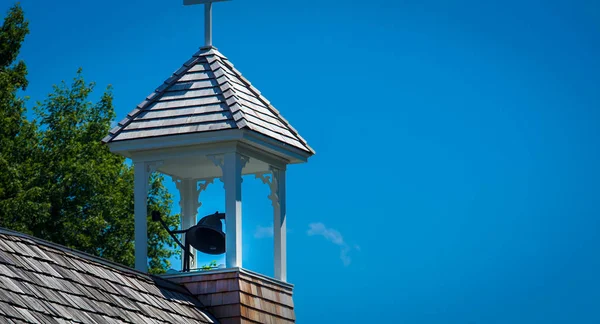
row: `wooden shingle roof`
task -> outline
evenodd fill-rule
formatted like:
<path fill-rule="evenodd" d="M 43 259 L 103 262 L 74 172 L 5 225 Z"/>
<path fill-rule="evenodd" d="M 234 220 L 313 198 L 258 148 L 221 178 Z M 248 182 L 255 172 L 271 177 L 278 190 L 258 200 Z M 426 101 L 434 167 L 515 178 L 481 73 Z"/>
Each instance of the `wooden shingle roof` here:
<path fill-rule="evenodd" d="M 233 64 L 214 47 L 201 49 L 189 60 L 110 131 L 109 135 L 102 140 L 106 143 L 162 136 L 214 131 L 230 129 L 248 129 L 314 155 L 314 152 L 307 143 L 258 90 L 234 68 Z"/>
<path fill-rule="evenodd" d="M 76 251 L 15 232 L 0 229 L 0 322 L 35 323 L 214 323 L 203 309 L 203 305 L 183 287 L 156 277 L 140 273 L 122 266 Z"/>

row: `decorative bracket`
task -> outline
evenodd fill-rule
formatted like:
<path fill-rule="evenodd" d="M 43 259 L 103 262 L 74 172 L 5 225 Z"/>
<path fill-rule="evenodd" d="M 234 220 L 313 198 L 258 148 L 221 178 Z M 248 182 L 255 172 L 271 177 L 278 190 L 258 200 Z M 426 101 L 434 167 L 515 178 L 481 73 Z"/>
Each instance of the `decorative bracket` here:
<path fill-rule="evenodd" d="M 194 197 L 196 197 L 193 202 L 194 203 L 193 207 L 196 212 L 198 208 L 200 208 L 202 204 L 199 200 L 200 194 L 207 189 L 208 185 L 212 184 L 215 178 L 208 178 L 204 179 L 196 179 L 192 180 L 194 183 Z M 173 177 L 172 179 L 176 186 L 180 194 L 179 205 L 182 211 L 184 207 L 183 205 L 184 199 L 182 194 L 184 185 L 182 179 L 177 177 Z"/>
<path fill-rule="evenodd" d="M 213 162 L 215 166 L 219 167 L 222 171 L 224 164 L 224 155 L 220 154 L 218 155 L 208 155 L 207 157 Z"/>
<path fill-rule="evenodd" d="M 177 177 L 172 177 L 173 182 L 174 182 L 179 193 L 179 206 L 182 211 L 184 207 L 183 205 L 184 199 L 183 200 L 182 189 L 183 185 L 182 183 L 182 179 Z"/>
<path fill-rule="evenodd" d="M 163 165 L 163 161 L 152 161 L 150 162 L 145 162 L 146 170 L 147 174 L 149 175 L 154 172 L 162 165 Z"/>
<path fill-rule="evenodd" d="M 225 165 L 224 163 L 225 159 L 223 154 L 219 154 L 217 155 L 209 155 L 208 158 L 213 162 L 215 166 L 219 167 L 221 170 L 223 175 L 220 179 L 224 184 L 225 182 L 225 168 L 224 170 Z M 240 159 L 240 167 L 243 171 L 243 169 L 249 161 L 250 157 L 237 153 Z M 243 182 L 243 178 L 239 182 Z"/>
<path fill-rule="evenodd" d="M 196 209 L 201 207 L 202 203 L 199 201 L 199 197 L 202 192 L 206 190 L 209 185 L 213 183 L 215 178 L 209 178 L 205 179 L 202 179 L 196 180 L 196 186 L 198 201 L 198 206 Z"/>
<path fill-rule="evenodd" d="M 278 183 L 279 179 L 279 174 L 278 169 L 271 166 L 270 169 L 271 173 L 256 173 L 254 178 L 261 180 L 263 183 L 268 185 L 270 189 L 270 193 L 267 197 L 272 203 L 272 207 L 279 207 Z"/>

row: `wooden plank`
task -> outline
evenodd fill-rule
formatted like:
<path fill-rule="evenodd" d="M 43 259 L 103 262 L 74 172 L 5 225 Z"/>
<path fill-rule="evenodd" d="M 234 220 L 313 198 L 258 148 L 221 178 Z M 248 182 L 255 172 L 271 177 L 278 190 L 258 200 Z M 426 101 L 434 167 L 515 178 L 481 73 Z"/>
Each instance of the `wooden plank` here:
<path fill-rule="evenodd" d="M 198 115 L 175 117 L 144 120 L 137 120 L 128 125 L 123 131 L 130 131 L 140 129 L 156 128 L 169 127 L 179 125 L 179 126 L 193 124 L 215 122 L 232 119 L 230 112 L 217 112 L 213 113 L 210 113 Z"/>
<path fill-rule="evenodd" d="M 304 148 L 303 144 L 296 140 L 280 134 L 274 132 L 268 129 L 261 126 L 248 121 L 251 129 L 258 132 L 262 134 L 290 145 L 296 147 L 304 149 Z"/>
<path fill-rule="evenodd" d="M 129 132 L 124 131 L 118 135 L 112 140 L 117 141 L 130 139 L 150 137 L 171 135 L 207 131 L 211 131 L 225 129 L 238 128 L 233 121 L 225 121 L 222 122 L 198 125 L 191 125 L 183 127 L 176 126 L 174 127 L 164 128 L 145 130 L 141 130 Z"/>
<path fill-rule="evenodd" d="M 237 317 L 241 316 L 241 309 L 239 305 L 221 305 L 217 306 L 211 306 L 209 309 L 210 313 L 214 315 L 217 318 Z"/>
<path fill-rule="evenodd" d="M 251 114 L 246 114 L 245 117 L 249 122 L 262 126 L 262 127 L 270 130 L 281 135 L 297 140 L 297 139 L 294 134 L 293 134 L 287 129 L 262 120 L 258 118 Z"/>
<path fill-rule="evenodd" d="M 276 115 L 268 108 L 263 105 L 258 105 L 253 102 L 246 100 L 242 97 L 238 97 L 239 99 L 239 103 L 244 106 L 247 107 L 251 108 L 256 111 L 269 116 L 276 119 Z"/>
<path fill-rule="evenodd" d="M 246 282 L 242 279 L 241 288 L 241 297 L 242 301 L 245 295 L 256 297 L 267 300 L 273 303 L 281 305 L 286 307 L 293 308 L 293 304 L 291 296 L 289 296 L 280 292 L 277 292 L 266 287 L 253 283 Z"/>
<path fill-rule="evenodd" d="M 223 102 L 223 99 L 218 96 L 213 96 L 209 97 L 206 97 L 193 99 L 177 100 L 158 102 L 153 103 L 147 110 L 163 109 L 178 108 L 194 106 L 208 105 L 219 104 Z"/>
<path fill-rule="evenodd" d="M 199 72 L 210 71 L 210 66 L 208 63 L 198 62 L 197 64 L 192 67 L 188 70 L 188 73 L 195 72 Z"/>
<path fill-rule="evenodd" d="M 221 90 L 217 87 L 213 87 L 211 88 L 207 88 L 195 90 L 185 90 L 165 92 L 157 101 L 162 101 L 191 98 L 198 97 L 214 96 L 220 94 Z"/>
<path fill-rule="evenodd" d="M 214 74 L 210 72 L 198 72 L 194 73 L 187 73 L 177 80 L 177 82 L 192 81 L 197 81 L 211 79 L 215 78 Z"/>
<path fill-rule="evenodd" d="M 235 82 L 230 82 L 232 89 L 233 87 L 236 92 L 241 92 L 248 96 L 252 96 L 258 98 L 258 96 L 248 87 L 244 85 L 240 85 L 239 83 Z"/>
<path fill-rule="evenodd" d="M 193 82 L 193 81 L 175 83 L 169 87 L 166 91 L 166 92 L 186 90 L 192 90 L 215 87 L 219 85 L 215 79 L 208 79 L 206 80 L 202 80 Z"/>
<path fill-rule="evenodd" d="M 236 95 L 237 95 L 244 100 L 252 103 L 255 105 L 263 107 L 266 109 L 268 109 L 268 104 L 258 99 L 257 97 L 245 94 L 245 93 L 238 91 L 237 90 Z"/>

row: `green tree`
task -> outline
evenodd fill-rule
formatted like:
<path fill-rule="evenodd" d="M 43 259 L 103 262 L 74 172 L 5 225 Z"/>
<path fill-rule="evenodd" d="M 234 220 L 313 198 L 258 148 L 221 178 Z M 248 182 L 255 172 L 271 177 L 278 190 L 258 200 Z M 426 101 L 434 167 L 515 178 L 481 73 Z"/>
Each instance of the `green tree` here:
<path fill-rule="evenodd" d="M 80 69 L 70 85 L 64 82 L 53 87 L 53 92 L 35 107 L 37 120 L 27 121 L 24 99 L 18 97 L 18 91 L 26 88 L 26 68 L 23 62 L 14 63 L 25 36 L 28 32 L 22 9 L 17 4 L 9 12 L 0 31 L 0 101 L 0 226 L 20 231 L 129 266 L 134 265 L 133 169 L 124 158 L 111 153 L 100 140 L 106 135 L 115 116 L 111 88 L 105 90 L 95 104 L 90 101 L 95 84 L 85 82 Z M 149 222 L 148 231 L 150 272 L 155 273 L 165 272 L 170 265 L 167 259 L 175 254 L 174 243 L 167 233 L 157 223 Z M 148 198 L 148 211 L 159 210 L 170 227 L 178 226 L 179 215 L 171 215 L 172 198 L 164 186 L 162 176 L 153 173 Z"/>
<path fill-rule="evenodd" d="M 36 174 L 40 172 L 35 159 L 37 148 L 37 129 L 34 122 L 29 122 L 26 117 L 25 99 L 18 96 L 18 91 L 27 89 L 27 68 L 23 61 L 16 61 L 22 43 L 29 30 L 22 8 L 18 5 L 14 5 L 9 11 L 0 29 L 0 226 L 7 227 L 20 231 L 27 232 L 38 220 L 35 216 L 43 213 L 48 207 L 41 189 L 35 185 Z"/>

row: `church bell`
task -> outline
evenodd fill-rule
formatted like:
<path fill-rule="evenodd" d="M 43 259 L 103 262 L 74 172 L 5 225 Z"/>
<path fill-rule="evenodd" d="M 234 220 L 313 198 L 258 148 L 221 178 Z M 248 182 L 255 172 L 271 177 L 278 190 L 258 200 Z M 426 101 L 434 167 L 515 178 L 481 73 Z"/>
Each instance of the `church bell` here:
<path fill-rule="evenodd" d="M 190 246 L 201 252 L 208 254 L 216 255 L 225 253 L 226 249 L 225 242 L 225 234 L 222 229 L 223 224 L 220 220 L 225 220 L 225 214 L 217 212 L 214 214 L 203 217 L 197 224 L 188 229 L 180 230 L 171 230 L 168 226 L 162 219 L 161 214 L 157 211 L 152 211 L 152 220 L 160 223 L 167 231 L 175 241 L 183 249 L 183 271 L 190 271 L 190 259 L 194 257 L 190 252 Z M 175 235 L 178 234 L 185 234 L 185 240 L 183 244 Z"/>
<path fill-rule="evenodd" d="M 208 254 L 216 255 L 225 253 L 225 234 L 222 229 L 222 224 L 221 220 L 225 220 L 225 213 L 217 213 L 203 217 L 197 224 L 189 229 L 186 234 L 186 241 L 198 251 Z"/>

